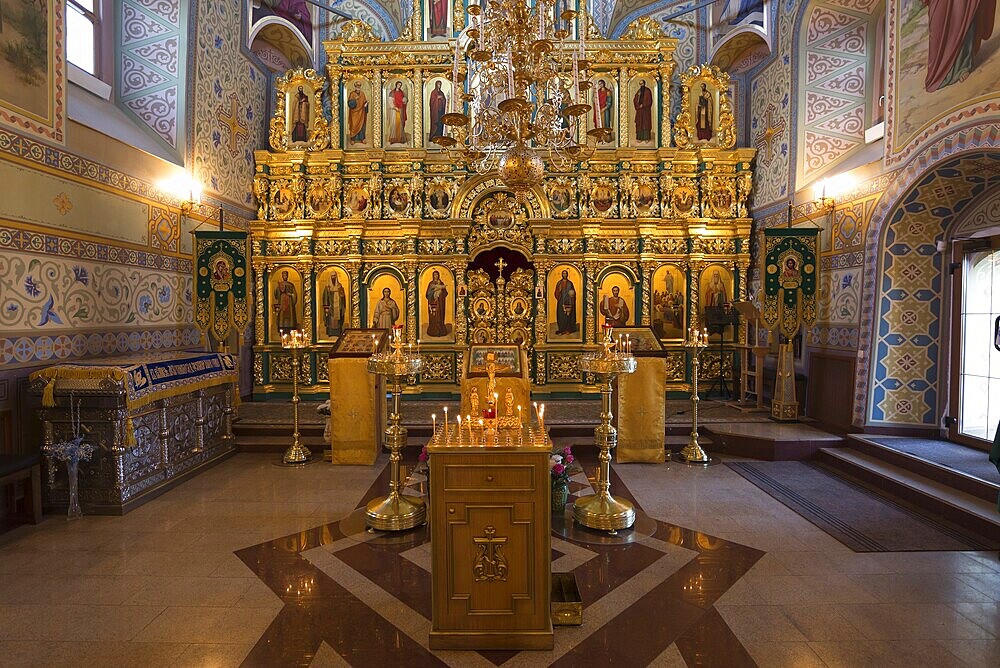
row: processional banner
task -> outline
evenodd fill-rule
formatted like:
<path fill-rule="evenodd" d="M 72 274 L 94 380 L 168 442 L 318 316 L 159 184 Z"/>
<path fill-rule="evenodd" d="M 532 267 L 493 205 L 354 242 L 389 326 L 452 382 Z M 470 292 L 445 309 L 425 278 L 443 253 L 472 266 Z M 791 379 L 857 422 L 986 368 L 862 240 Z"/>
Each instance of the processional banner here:
<path fill-rule="evenodd" d="M 765 243 L 762 321 L 766 327 L 772 331 L 776 329 L 789 338 L 798 333 L 801 324 L 811 325 L 817 319 L 816 292 L 818 283 L 817 242 L 819 229 L 803 229 L 769 228 L 764 231 Z"/>
<path fill-rule="evenodd" d="M 224 343 L 234 325 L 240 337 L 249 322 L 249 308 L 247 294 L 248 273 L 247 269 L 248 233 L 239 231 L 232 232 L 218 231 L 195 231 L 195 323 L 202 332 L 211 332 L 217 341 Z"/>

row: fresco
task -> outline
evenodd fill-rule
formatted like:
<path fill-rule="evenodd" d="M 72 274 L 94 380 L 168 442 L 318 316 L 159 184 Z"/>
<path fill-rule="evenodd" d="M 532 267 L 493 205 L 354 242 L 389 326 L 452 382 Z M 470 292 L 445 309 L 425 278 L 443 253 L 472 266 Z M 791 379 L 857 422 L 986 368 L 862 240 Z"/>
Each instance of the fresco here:
<path fill-rule="evenodd" d="M 966 0 L 955 2 L 940 0 L 897 0 L 893 17 L 896 29 L 891 32 L 894 42 L 894 82 L 889 94 L 893 120 L 891 135 L 893 153 L 899 153 L 913 140 L 935 130 L 934 126 L 947 116 L 977 100 L 995 96 L 1000 87 L 1000 14 L 997 10 L 998 0 Z"/>

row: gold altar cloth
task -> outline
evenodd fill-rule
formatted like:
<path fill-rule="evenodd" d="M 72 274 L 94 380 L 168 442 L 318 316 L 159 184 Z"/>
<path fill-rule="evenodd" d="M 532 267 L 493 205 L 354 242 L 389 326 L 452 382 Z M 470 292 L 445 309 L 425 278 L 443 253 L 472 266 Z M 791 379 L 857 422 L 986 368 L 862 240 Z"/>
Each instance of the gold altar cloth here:
<path fill-rule="evenodd" d="M 638 357 L 636 373 L 619 375 L 618 382 L 618 403 L 616 411 L 618 420 L 618 443 L 616 459 L 620 463 L 630 462 L 661 463 L 665 461 L 664 441 L 665 431 L 665 394 L 666 360 L 662 357 Z"/>
<path fill-rule="evenodd" d="M 367 357 L 330 357 L 328 365 L 330 384 L 330 420 L 331 460 L 333 464 L 352 465 L 373 465 L 378 457 L 386 421 L 385 392 L 382 377 L 367 372 Z"/>

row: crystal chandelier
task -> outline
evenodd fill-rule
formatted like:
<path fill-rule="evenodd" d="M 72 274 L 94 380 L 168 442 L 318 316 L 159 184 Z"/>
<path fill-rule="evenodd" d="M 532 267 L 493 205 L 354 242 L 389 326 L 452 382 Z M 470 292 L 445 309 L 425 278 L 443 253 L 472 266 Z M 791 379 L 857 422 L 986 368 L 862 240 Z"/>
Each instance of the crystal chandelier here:
<path fill-rule="evenodd" d="M 546 160 L 552 169 L 561 172 L 591 157 L 598 142 L 610 141 L 612 129 L 598 126 L 586 132 L 584 117 L 593 108 L 587 101 L 592 84 L 587 78 L 585 15 L 569 9 L 554 17 L 555 0 L 537 0 L 532 7 L 527 0 L 491 0 L 485 9 L 475 3 L 467 8 L 468 22 L 455 41 L 452 75 L 453 92 L 449 112 L 441 120 L 451 128 L 450 136 L 435 137 L 433 141 L 451 151 L 453 160 L 467 164 L 481 174 L 496 169 L 500 180 L 522 200 L 529 188 L 542 182 Z M 580 39 L 575 45 L 569 44 L 570 28 L 575 22 Z M 460 61 L 465 62 L 465 81 L 459 81 Z"/>

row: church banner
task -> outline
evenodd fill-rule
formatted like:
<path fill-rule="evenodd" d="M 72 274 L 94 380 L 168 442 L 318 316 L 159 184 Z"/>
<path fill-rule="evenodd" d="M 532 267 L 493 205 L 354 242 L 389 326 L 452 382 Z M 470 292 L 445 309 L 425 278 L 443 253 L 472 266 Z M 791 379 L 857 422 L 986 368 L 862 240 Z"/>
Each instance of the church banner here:
<path fill-rule="evenodd" d="M 801 324 L 811 325 L 815 321 L 817 312 L 816 293 L 818 284 L 817 241 L 819 229 L 803 229 L 771 228 L 764 231 L 765 243 L 762 320 L 767 329 L 779 331 L 790 338 L 797 334 Z"/>
<path fill-rule="evenodd" d="M 241 336 L 249 321 L 249 310 L 247 292 L 248 271 L 247 266 L 248 237 L 247 232 L 195 231 L 195 324 L 204 332 L 210 332 L 217 341 L 225 342 L 233 326 Z"/>

